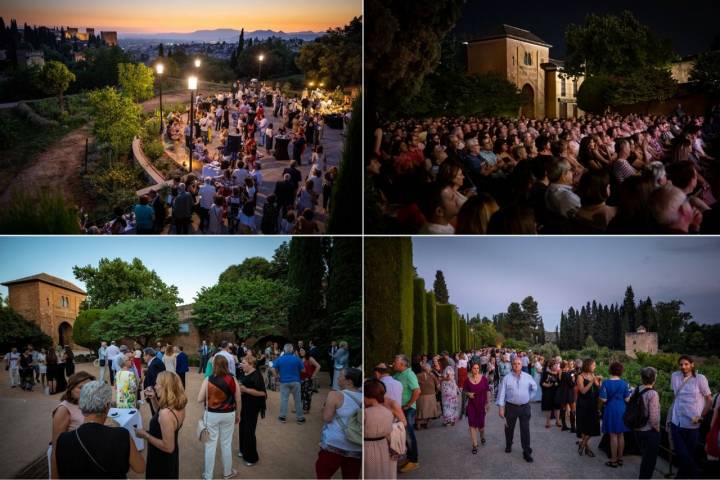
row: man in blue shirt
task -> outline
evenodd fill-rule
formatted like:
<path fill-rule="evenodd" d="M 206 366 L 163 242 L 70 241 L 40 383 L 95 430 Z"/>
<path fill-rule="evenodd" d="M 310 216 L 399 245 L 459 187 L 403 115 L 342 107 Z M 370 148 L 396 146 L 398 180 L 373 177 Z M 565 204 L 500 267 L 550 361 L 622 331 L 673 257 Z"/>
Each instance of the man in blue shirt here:
<path fill-rule="evenodd" d="M 529 425 L 531 414 L 530 400 L 537 389 L 534 379 L 528 374 L 522 371 L 522 362 L 520 357 L 516 356 L 512 361 L 512 372 L 505 376 L 501 382 L 496 402 L 499 407 L 499 416 L 505 421 L 506 453 L 510 453 L 513 441 L 514 430 L 517 419 L 520 418 L 520 426 L 521 442 L 523 450 L 523 458 L 528 462 L 534 462 L 531 454 Z"/>
<path fill-rule="evenodd" d="M 287 417 L 288 399 L 291 391 L 293 395 L 298 424 L 305 423 L 301 400 L 300 375 L 304 370 L 304 366 L 302 360 L 297 356 L 293 354 L 294 348 L 292 344 L 288 343 L 284 345 L 283 354 L 273 362 L 273 367 L 276 371 L 280 382 L 280 391 L 281 399 L 279 420 L 285 424 Z"/>

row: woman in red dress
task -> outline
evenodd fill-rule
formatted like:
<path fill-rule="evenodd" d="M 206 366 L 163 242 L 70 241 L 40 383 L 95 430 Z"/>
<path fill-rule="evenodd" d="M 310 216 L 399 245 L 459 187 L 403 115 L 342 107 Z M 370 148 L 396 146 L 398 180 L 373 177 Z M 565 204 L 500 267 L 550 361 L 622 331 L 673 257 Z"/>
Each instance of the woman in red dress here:
<path fill-rule="evenodd" d="M 472 363 L 470 376 L 464 381 L 463 392 L 468 398 L 466 411 L 472 443 L 472 453 L 476 455 L 478 450 L 477 441 L 478 430 L 480 434 L 480 440 L 483 446 L 486 442 L 484 435 L 485 417 L 491 405 L 491 397 L 489 383 L 486 376 L 480 373 L 480 365 L 476 363 Z"/>

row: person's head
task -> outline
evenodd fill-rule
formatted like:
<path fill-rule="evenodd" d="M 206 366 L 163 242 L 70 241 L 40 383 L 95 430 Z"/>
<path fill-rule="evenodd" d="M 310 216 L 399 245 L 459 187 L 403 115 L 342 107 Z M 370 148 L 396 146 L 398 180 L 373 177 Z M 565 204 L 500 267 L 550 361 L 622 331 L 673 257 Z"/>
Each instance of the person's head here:
<path fill-rule="evenodd" d="M 241 362 L 241 367 L 244 373 L 249 374 L 255 369 L 257 360 L 253 355 L 246 355 Z"/>
<path fill-rule="evenodd" d="M 616 151 L 619 159 L 627 159 L 631 151 L 630 144 L 627 139 L 620 139 L 616 141 Z"/>
<path fill-rule="evenodd" d="M 292 344 L 291 343 L 287 343 L 283 345 L 283 350 L 286 355 L 292 354 L 294 352 L 294 348 Z"/>
<path fill-rule="evenodd" d="M 369 399 L 374 401 L 380 404 L 384 404 L 384 398 L 386 391 L 385 387 L 382 381 L 375 378 L 372 378 L 365 381 L 363 385 L 363 394 L 366 401 Z"/>
<path fill-rule="evenodd" d="M 673 185 L 668 184 L 656 189 L 651 194 L 648 201 L 650 211 L 654 219 L 659 226 L 668 229 L 675 229 L 687 232 L 693 217 L 693 211 L 686 194 L 679 188 Z"/>
<path fill-rule="evenodd" d="M 225 376 L 230 374 L 229 369 L 228 362 L 224 355 L 214 355 L 212 362 L 212 375 L 216 377 L 221 376 Z"/>
<path fill-rule="evenodd" d="M 694 376 L 696 375 L 695 366 L 694 360 L 688 355 L 681 355 L 678 360 L 679 370 L 686 376 L 690 375 Z"/>
<path fill-rule="evenodd" d="M 547 173 L 549 181 L 552 183 L 572 185 L 573 175 L 569 162 L 560 158 L 554 158 L 547 166 Z"/>
<path fill-rule="evenodd" d="M 97 415 L 106 415 L 110 408 L 113 395 L 112 388 L 108 383 L 96 381 L 94 379 L 84 382 L 78 392 L 78 399 L 76 402 L 84 416 Z"/>
<path fill-rule="evenodd" d="M 402 372 L 409 367 L 409 360 L 407 356 L 403 354 L 399 354 L 395 356 L 393 364 L 393 369 L 397 372 Z"/>
<path fill-rule="evenodd" d="M 487 231 L 488 234 L 499 235 L 518 234 L 531 235 L 537 234 L 537 226 L 533 209 L 520 204 L 514 204 L 499 210 L 492 215 L 488 224 Z"/>
<path fill-rule="evenodd" d="M 652 161 L 646 168 L 647 175 L 649 175 L 653 180 L 655 188 L 661 187 L 666 184 L 668 180 L 665 167 L 663 163 L 659 161 Z"/>
<path fill-rule="evenodd" d="M 650 366 L 643 368 L 640 372 L 642 384 L 648 386 L 654 386 L 657 376 L 657 370 L 653 367 Z"/>
<path fill-rule="evenodd" d="M 155 393 L 157 396 L 159 408 L 169 408 L 175 410 L 180 410 L 184 409 L 187 403 L 187 398 L 180 378 L 176 373 L 168 371 L 162 371 L 157 376 L 155 387 Z"/>
<path fill-rule="evenodd" d="M 582 176 L 578 185 L 577 192 L 581 200 L 581 206 L 592 206 L 599 205 L 605 202 L 609 195 L 609 175 L 603 171 L 599 171 L 587 170 Z"/>
<path fill-rule="evenodd" d="M 229 343 L 226 341 L 224 340 L 220 342 L 219 347 L 222 350 L 227 350 L 229 346 Z"/>
<path fill-rule="evenodd" d="M 167 344 L 165 348 L 164 355 L 171 356 L 175 354 L 175 348 L 173 345 L 169 344 Z"/>
<path fill-rule="evenodd" d="M 456 189 L 462 186 L 465 178 L 461 166 L 455 162 L 446 162 L 441 165 L 439 170 L 437 179 L 439 183 L 453 185 Z"/>
<path fill-rule="evenodd" d="M 299 347 L 298 352 L 299 357 L 304 359 L 309 357 L 308 356 L 307 352 L 304 347 Z"/>
<path fill-rule="evenodd" d="M 488 225 L 492 216 L 499 210 L 499 206 L 493 197 L 486 193 L 481 192 L 466 201 L 460 209 L 457 218 L 457 234 L 483 234 L 487 233 Z"/>
<path fill-rule="evenodd" d="M 521 373 L 522 367 L 522 361 L 520 357 L 521 356 L 516 356 L 512 361 L 511 363 L 512 371 L 517 374 Z"/>
<path fill-rule="evenodd" d="M 421 198 L 420 207 L 423 214 L 428 222 L 439 224 L 446 224 L 458 214 L 460 207 L 459 201 L 451 184 L 445 184 L 433 183 L 429 188 L 428 192 Z"/>
<path fill-rule="evenodd" d="M 344 389 L 347 388 L 360 388 L 362 384 L 362 371 L 358 369 L 354 368 L 347 368 L 343 369 L 339 377 L 339 386 Z"/>
<path fill-rule="evenodd" d="M 148 347 L 143 350 L 143 354 L 145 362 L 148 364 L 154 359 L 156 355 L 156 351 L 152 348 Z"/>
<path fill-rule="evenodd" d="M 67 382 L 67 388 L 60 401 L 67 401 L 74 404 L 78 404 L 82 387 L 87 383 L 95 380 L 94 376 L 84 371 L 80 371 L 70 376 Z"/>
<path fill-rule="evenodd" d="M 673 185 L 677 187 L 687 194 L 688 194 L 695 190 L 697 183 L 697 174 L 693 162 L 688 160 L 671 163 L 667 169 L 667 176 Z"/>
<path fill-rule="evenodd" d="M 127 370 L 131 368 L 132 368 L 133 364 L 132 359 L 133 355 L 129 353 L 124 355 L 122 360 L 121 361 L 121 365 L 122 369 Z"/>
<path fill-rule="evenodd" d="M 475 376 L 479 375 L 480 373 L 480 365 L 477 363 L 473 363 L 471 367 L 471 373 Z"/>
<path fill-rule="evenodd" d="M 616 376 L 620 377 L 624 371 L 624 367 L 622 363 L 615 361 L 610 364 L 609 369 L 609 374 L 612 376 Z"/>
<path fill-rule="evenodd" d="M 340 341 L 338 345 L 339 347 L 340 348 L 345 349 L 347 350 L 349 346 L 347 341 Z"/>

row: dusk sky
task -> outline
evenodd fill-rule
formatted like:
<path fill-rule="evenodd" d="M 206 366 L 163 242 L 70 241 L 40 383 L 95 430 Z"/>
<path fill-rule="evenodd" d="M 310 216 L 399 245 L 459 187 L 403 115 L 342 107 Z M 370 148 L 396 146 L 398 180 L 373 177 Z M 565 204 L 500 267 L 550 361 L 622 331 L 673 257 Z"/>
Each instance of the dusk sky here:
<path fill-rule="evenodd" d="M 630 10 L 642 23 L 648 25 L 659 38 L 669 38 L 676 52 L 680 55 L 696 54 L 707 50 L 715 36 L 719 34 L 720 3 L 716 0 L 695 0 L 688 2 L 680 2 L 676 0 L 605 0 L 601 2 L 590 0 L 575 0 L 571 2 L 542 2 L 523 0 L 518 0 L 511 2 L 489 2 L 478 0 L 467 0 L 457 27 L 459 32 L 481 32 L 485 29 L 503 23 L 531 31 L 553 46 L 550 52 L 552 58 L 563 59 L 565 55 L 564 32 L 569 23 L 582 24 L 587 13 L 606 14 Z"/>
<path fill-rule="evenodd" d="M 292 0 L 176 0 L 5 0 L 0 11 L 7 24 L 11 18 L 17 18 L 19 26 L 24 23 L 49 26 L 65 26 L 78 27 L 82 33 L 85 27 L 93 27 L 97 30 L 115 30 L 121 33 L 190 32 L 194 30 L 244 27 L 247 32 L 262 29 L 282 30 L 286 32 L 309 31 L 323 32 L 329 28 L 341 27 L 362 12 L 362 0 L 314 0 L 310 2 L 299 2 Z"/>
<path fill-rule="evenodd" d="M 112 259 L 119 257 L 128 262 L 136 257 L 141 259 L 146 267 L 155 271 L 165 283 L 177 286 L 184 303 L 191 303 L 201 287 L 216 285 L 219 276 L 228 266 L 241 263 L 247 257 L 260 256 L 270 260 L 276 248 L 284 241 L 289 241 L 289 237 L 176 237 L 172 238 L 131 236 L 124 237 L 100 236 L 84 237 L 0 237 L 0 283 L 44 272 L 69 281 L 84 289 L 85 285 L 74 277 L 71 267 L 91 265 L 97 267 L 99 260 L 104 257 Z M 7 287 L 0 286 L 0 292 L 4 299 L 7 295 Z"/>
<path fill-rule="evenodd" d="M 697 323 L 719 323 L 720 316 L 720 238 L 712 237 L 490 237 L 413 237 L 413 261 L 428 290 L 432 289 L 436 271 L 443 270 L 451 301 L 464 314 L 487 316 L 506 311 L 511 302 L 519 302 L 530 294 L 538 303 L 546 331 L 553 331 L 559 323 L 560 313 L 572 306 L 579 308 L 594 299 L 604 304 L 622 303 L 626 286 L 632 285 L 637 301 L 650 296 L 653 302 L 679 299 L 685 302 L 684 310 L 690 312 Z"/>

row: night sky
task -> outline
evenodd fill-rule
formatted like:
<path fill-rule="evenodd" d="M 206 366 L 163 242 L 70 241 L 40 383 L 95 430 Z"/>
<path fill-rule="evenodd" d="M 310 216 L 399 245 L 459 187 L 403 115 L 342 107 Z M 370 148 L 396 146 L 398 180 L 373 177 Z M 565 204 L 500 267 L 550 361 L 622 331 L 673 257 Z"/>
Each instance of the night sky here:
<path fill-rule="evenodd" d="M 503 23 L 531 31 L 553 46 L 550 52 L 552 58 L 563 59 L 565 55 L 564 34 L 566 26 L 571 23 L 582 24 L 587 13 L 606 14 L 630 10 L 640 22 L 650 27 L 658 37 L 671 39 L 674 50 L 681 56 L 703 52 L 708 49 L 714 37 L 720 33 L 720 0 L 700 0 L 683 2 L 676 0 L 605 0 L 601 1 L 579 0 L 571 2 L 544 2 L 520 0 L 510 2 L 496 1 L 468 0 L 455 29 L 460 33 L 480 33 L 486 28 Z"/>
<path fill-rule="evenodd" d="M 452 303 L 464 314 L 487 316 L 506 311 L 511 302 L 520 302 L 530 294 L 538 303 L 546 330 L 553 331 L 559 322 L 560 314 L 571 306 L 579 308 L 594 299 L 603 304 L 622 303 L 626 287 L 632 284 L 636 302 L 649 296 L 654 302 L 678 299 L 685 301 L 684 310 L 690 312 L 698 323 L 720 323 L 720 238 L 715 237 L 422 237 L 413 237 L 413 262 L 420 276 L 426 280 L 426 289 L 432 289 L 436 271 L 443 270 Z"/>

